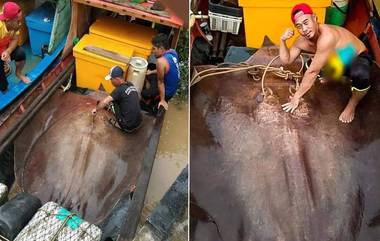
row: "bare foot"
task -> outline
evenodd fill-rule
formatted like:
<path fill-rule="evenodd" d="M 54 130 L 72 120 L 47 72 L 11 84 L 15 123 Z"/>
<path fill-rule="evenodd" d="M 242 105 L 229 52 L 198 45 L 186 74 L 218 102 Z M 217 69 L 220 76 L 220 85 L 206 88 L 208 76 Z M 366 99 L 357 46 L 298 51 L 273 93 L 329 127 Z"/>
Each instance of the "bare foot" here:
<path fill-rule="evenodd" d="M 355 108 L 356 110 L 355 106 L 347 105 L 343 112 L 341 114 L 339 118 L 340 121 L 344 123 L 349 123 L 353 121 L 355 114 Z"/>
<path fill-rule="evenodd" d="M 17 75 L 18 78 L 26 84 L 27 84 L 31 83 L 30 79 L 24 75 Z"/>

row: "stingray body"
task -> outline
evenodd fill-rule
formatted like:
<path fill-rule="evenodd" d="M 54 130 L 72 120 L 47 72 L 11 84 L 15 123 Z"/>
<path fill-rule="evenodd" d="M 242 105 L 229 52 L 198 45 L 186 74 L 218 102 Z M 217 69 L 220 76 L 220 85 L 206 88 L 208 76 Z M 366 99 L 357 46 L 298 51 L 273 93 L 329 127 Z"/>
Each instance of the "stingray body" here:
<path fill-rule="evenodd" d="M 94 223 L 98 223 L 105 219 L 120 198 L 123 192 L 128 191 L 135 183 L 140 171 L 141 165 L 152 130 L 154 118 L 145 116 L 141 128 L 133 134 L 127 134 L 109 124 L 107 119 L 112 116 L 105 110 L 99 111 L 95 118 L 91 114 L 91 110 L 96 104 L 100 97 L 79 95 L 74 93 L 65 93 L 57 91 L 32 120 L 15 141 L 15 162 L 16 180 L 23 190 L 39 197 L 43 202 L 54 201 L 75 212 L 88 221 Z"/>
<path fill-rule="evenodd" d="M 218 228 L 212 223 L 201 220 L 191 227 L 191 239 L 207 241 L 223 240 L 236 241 L 319 241 L 323 240 L 340 241 L 365 241 L 380 240 L 380 227 L 376 223 L 376 216 L 380 207 L 380 112 L 377 108 L 380 104 L 380 82 L 374 78 L 374 84 L 368 94 L 359 105 L 354 122 L 348 125 L 339 122 L 338 118 L 350 96 L 349 84 L 343 82 L 322 84 L 316 83 L 305 96 L 295 114 L 284 113 L 280 105 L 289 101 L 289 86 L 294 83 L 268 74 L 264 84 L 273 91 L 273 95 L 267 96 L 262 103 L 257 98 L 261 93 L 261 83 L 253 81 L 244 71 L 234 73 L 211 77 L 204 79 L 191 88 L 191 129 L 190 134 L 191 194 L 199 207 L 212 217 Z M 266 47 L 257 51 L 249 61 L 253 64 L 266 64 L 279 53 L 276 47 Z M 287 67 L 294 71 L 299 70 L 300 64 L 296 64 Z M 274 61 L 273 66 L 279 66 L 279 61 Z"/>

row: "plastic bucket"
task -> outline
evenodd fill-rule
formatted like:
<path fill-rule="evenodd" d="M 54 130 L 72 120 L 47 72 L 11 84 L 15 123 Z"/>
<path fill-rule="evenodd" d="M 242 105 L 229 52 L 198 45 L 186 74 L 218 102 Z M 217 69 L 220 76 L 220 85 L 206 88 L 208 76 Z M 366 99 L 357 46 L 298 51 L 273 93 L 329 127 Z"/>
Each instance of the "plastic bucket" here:
<path fill-rule="evenodd" d="M 147 70 L 148 63 L 144 58 L 138 57 L 133 57 L 130 62 L 129 65 L 128 71 L 127 80 L 133 83 L 133 84 L 137 89 L 140 96 L 143 87 Z"/>
<path fill-rule="evenodd" d="M 334 25 L 341 26 L 345 23 L 347 11 L 348 9 L 348 1 L 346 0 L 335 0 L 337 1 L 333 1 L 333 6 L 328 7 L 326 11 L 326 16 L 325 23 Z"/>
<path fill-rule="evenodd" d="M 336 5 L 338 7 L 344 7 L 348 5 L 349 0 L 333 0 L 333 5 Z"/>

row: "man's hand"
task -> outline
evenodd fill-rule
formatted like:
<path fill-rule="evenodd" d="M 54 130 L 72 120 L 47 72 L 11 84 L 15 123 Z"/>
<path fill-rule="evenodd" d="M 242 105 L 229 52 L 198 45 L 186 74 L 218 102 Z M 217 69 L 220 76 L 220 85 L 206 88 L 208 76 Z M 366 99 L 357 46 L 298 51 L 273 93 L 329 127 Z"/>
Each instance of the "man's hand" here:
<path fill-rule="evenodd" d="M 294 32 L 292 28 L 290 28 L 286 29 L 286 30 L 281 37 L 282 42 L 283 41 L 287 41 L 285 40 L 292 38 L 294 36 Z"/>
<path fill-rule="evenodd" d="M 93 116 L 95 116 L 97 112 L 96 108 L 94 108 L 91 112 Z"/>
<path fill-rule="evenodd" d="M 289 110 L 292 114 L 297 107 L 298 107 L 300 99 L 296 97 L 293 97 L 290 102 L 287 103 L 282 105 L 282 107 L 285 112 L 289 112 Z"/>
<path fill-rule="evenodd" d="M 165 100 L 161 100 L 158 105 L 158 108 L 160 108 L 160 106 L 163 106 L 167 112 L 168 108 L 168 104 Z"/>
<path fill-rule="evenodd" d="M 9 54 L 8 50 L 6 50 L 2 52 L 1 56 L 1 60 L 5 62 L 10 62 L 10 52 Z"/>

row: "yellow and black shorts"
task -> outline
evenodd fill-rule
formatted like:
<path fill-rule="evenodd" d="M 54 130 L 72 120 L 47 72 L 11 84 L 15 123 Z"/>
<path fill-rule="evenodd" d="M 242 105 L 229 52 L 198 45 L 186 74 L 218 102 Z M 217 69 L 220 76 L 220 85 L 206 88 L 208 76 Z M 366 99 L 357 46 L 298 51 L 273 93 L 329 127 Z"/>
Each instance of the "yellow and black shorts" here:
<path fill-rule="evenodd" d="M 368 51 L 365 51 L 358 55 L 347 70 L 345 74 L 347 76 L 352 80 L 352 84 L 351 89 L 353 91 L 365 91 L 369 89 L 371 85 L 371 75 L 370 77 L 372 62 L 373 62 L 373 58 Z"/>

